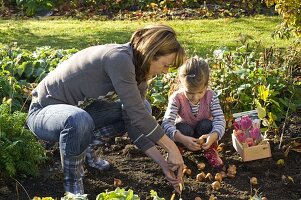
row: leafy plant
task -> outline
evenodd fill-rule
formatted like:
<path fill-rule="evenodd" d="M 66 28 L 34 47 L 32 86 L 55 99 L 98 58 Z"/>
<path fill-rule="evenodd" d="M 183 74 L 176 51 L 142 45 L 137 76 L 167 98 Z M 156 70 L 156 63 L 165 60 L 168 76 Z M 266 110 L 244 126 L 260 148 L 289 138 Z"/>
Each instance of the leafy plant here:
<path fill-rule="evenodd" d="M 135 194 L 134 194 L 133 190 L 129 189 L 130 190 L 126 190 L 123 188 L 118 188 L 118 187 L 113 191 L 108 192 L 108 191 L 101 193 L 98 196 L 97 194 L 96 200 L 108 200 L 112 199 L 112 200 L 116 199 L 121 200 L 140 200 L 139 196 Z"/>
<path fill-rule="evenodd" d="M 37 82 L 41 80 L 52 70 L 57 67 L 59 63 L 65 60 L 78 51 L 79 50 L 73 49 L 61 50 L 63 49 L 55 50 L 48 46 L 40 47 L 36 48 L 36 50 L 32 52 L 24 49 L 20 49 L 16 43 L 9 46 L 0 44 L 0 62 L 2 70 L 8 71 L 19 80 L 25 80 L 30 83 Z"/>
<path fill-rule="evenodd" d="M 160 198 L 157 193 L 156 191 L 152 190 L 150 192 L 152 198 L 153 196 L 153 200 L 165 200 L 165 198 Z"/>
<path fill-rule="evenodd" d="M 161 112 L 155 113 L 154 112 L 156 119 L 158 119 L 162 117 L 167 106 L 168 101 L 168 97 L 173 90 L 175 88 L 172 88 L 176 85 L 177 79 L 177 73 L 175 70 L 171 70 L 171 72 L 166 74 L 157 76 L 157 77 L 152 80 L 151 81 L 149 85 L 149 90 L 147 94 L 147 97 L 153 107 L 157 109 Z"/>
<path fill-rule="evenodd" d="M 32 16 L 36 14 L 37 12 L 45 10 L 49 10 L 53 8 L 53 1 L 51 0 L 16 0 L 17 5 L 21 6 L 25 12 L 27 16 Z"/>
<path fill-rule="evenodd" d="M 103 192 L 97 195 L 96 200 L 140 200 L 140 198 L 138 195 L 134 194 L 133 190 L 129 189 L 130 190 L 124 190 L 126 189 L 117 187 L 114 191 L 109 191 Z M 63 195 L 65 196 L 60 199 L 62 200 L 88 200 L 87 194 L 75 194 L 67 192 Z M 153 199 L 154 200 L 165 200 L 165 198 L 160 198 L 157 193 L 156 191 L 152 190 L 151 189 L 150 194 Z M 33 200 L 55 200 L 51 197 L 34 197 Z"/>
<path fill-rule="evenodd" d="M 13 177 L 21 174 L 25 176 L 30 175 L 38 175 L 38 166 L 44 162 L 46 158 L 44 150 L 42 146 L 28 129 L 25 129 L 24 126 L 27 114 L 17 111 L 10 113 L 11 107 L 10 101 L 5 101 L 0 106 L 0 171 L 0 176 L 11 176 Z"/>
<path fill-rule="evenodd" d="M 10 99 L 12 107 L 11 106 L 12 110 L 19 110 L 21 107 L 23 103 L 22 89 L 22 85 L 20 85 L 24 83 L 19 83 L 14 76 L 12 76 L 9 72 L 4 70 L 2 72 L 0 69 L 0 102 Z M 1 64 L 1 60 L 0 62 Z"/>
<path fill-rule="evenodd" d="M 61 200 L 88 200 L 87 195 L 88 194 L 75 194 L 68 192 L 66 193 L 65 193 L 64 197 L 61 198 Z"/>
<path fill-rule="evenodd" d="M 24 49 L 20 49 L 17 44 L 13 44 L 9 46 L 0 44 L 0 100 L 5 99 L 12 99 L 12 110 L 20 110 L 24 104 L 30 93 L 35 84 L 42 80 L 43 78 L 61 62 L 65 60 L 77 51 L 76 49 L 62 50 L 55 50 L 48 47 L 41 47 L 32 52 Z"/>
<path fill-rule="evenodd" d="M 288 107 L 290 107 L 291 111 L 295 111 L 301 101 L 300 94 L 296 91 L 300 91 L 300 82 L 293 79 L 292 72 L 292 68 L 298 68 L 298 64 L 293 66 L 291 60 L 298 60 L 300 55 L 295 53 L 292 59 L 290 52 L 275 48 L 270 48 L 261 50 L 260 43 L 256 42 L 252 43 L 247 42 L 243 45 L 237 48 L 236 51 L 229 51 L 226 49 L 220 49 L 216 51 L 213 59 L 209 59 L 212 67 L 212 85 L 219 95 L 227 120 L 232 121 L 231 117 L 233 113 L 251 110 L 259 107 L 267 112 L 264 125 L 270 130 L 277 127 L 275 122 L 280 122 L 285 116 Z M 290 105 L 287 104 L 288 100 L 290 100 Z"/>
<path fill-rule="evenodd" d="M 301 34 L 301 16 L 300 12 L 301 8 L 301 1 L 299 0 L 265 0 L 265 1 L 268 6 L 272 6 L 275 5 L 275 10 L 282 16 L 283 22 L 279 25 L 277 29 L 274 33 L 273 36 L 277 35 L 282 38 L 286 37 L 286 38 L 290 37 L 290 33 L 292 32 L 300 36 Z"/>
<path fill-rule="evenodd" d="M 36 197 L 36 196 L 31 200 L 57 200 L 51 197 Z"/>

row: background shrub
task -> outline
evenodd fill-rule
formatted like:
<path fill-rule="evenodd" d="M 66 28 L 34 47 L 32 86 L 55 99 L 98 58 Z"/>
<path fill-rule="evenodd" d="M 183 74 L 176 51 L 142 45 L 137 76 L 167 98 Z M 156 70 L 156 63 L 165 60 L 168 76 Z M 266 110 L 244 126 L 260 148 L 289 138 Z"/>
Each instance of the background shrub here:
<path fill-rule="evenodd" d="M 34 136 L 29 130 L 24 128 L 27 113 L 23 113 L 18 111 L 11 113 L 10 102 L 6 101 L 0 105 L 0 176 L 2 177 L 24 175 L 22 176 L 33 175 L 37 175 L 39 165 L 43 163 L 46 158 L 44 150 L 41 145 Z"/>

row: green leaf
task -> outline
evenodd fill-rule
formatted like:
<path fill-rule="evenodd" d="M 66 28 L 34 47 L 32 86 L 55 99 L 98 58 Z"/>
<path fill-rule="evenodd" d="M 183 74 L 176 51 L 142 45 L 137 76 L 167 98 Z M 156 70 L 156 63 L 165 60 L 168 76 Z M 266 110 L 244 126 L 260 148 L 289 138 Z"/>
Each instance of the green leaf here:
<path fill-rule="evenodd" d="M 269 95 L 269 88 L 263 85 L 260 85 L 258 89 L 260 99 L 261 99 L 265 102 L 266 102 Z"/>
<path fill-rule="evenodd" d="M 32 65 L 31 64 L 27 64 L 25 65 L 24 74 L 26 78 L 27 78 L 31 77 L 34 71 L 34 69 Z"/>
<path fill-rule="evenodd" d="M 258 111 L 258 116 L 260 120 L 261 118 L 261 120 L 266 116 L 266 112 L 265 108 L 263 108 L 258 100 L 256 98 L 255 102 L 256 106 L 256 110 Z"/>

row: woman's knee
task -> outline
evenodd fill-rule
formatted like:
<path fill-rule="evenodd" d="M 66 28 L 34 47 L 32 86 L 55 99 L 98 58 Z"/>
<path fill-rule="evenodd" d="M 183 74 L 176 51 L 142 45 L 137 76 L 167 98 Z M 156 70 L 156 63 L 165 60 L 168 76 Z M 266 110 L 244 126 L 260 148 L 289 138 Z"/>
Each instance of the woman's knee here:
<path fill-rule="evenodd" d="M 92 139 L 93 131 L 95 127 L 94 121 L 93 120 L 89 114 L 85 111 L 84 110 L 80 110 L 80 111 L 75 112 L 68 116 L 65 126 L 65 128 L 69 134 L 68 138 L 72 138 L 70 142 L 77 145 L 81 150 L 82 151 L 86 149 L 90 143 Z"/>

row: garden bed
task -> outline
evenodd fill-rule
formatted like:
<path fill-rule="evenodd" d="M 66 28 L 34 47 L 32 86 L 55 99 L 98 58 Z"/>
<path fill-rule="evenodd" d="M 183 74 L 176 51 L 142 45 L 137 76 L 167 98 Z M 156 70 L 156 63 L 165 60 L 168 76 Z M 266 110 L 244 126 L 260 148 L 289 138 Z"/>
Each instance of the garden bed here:
<path fill-rule="evenodd" d="M 224 178 L 221 183 L 221 189 L 216 191 L 211 188 L 212 181 L 198 182 L 195 178 L 197 173 L 199 173 L 194 160 L 206 163 L 205 173 L 209 172 L 214 176 L 217 171 L 210 168 L 206 160 L 202 155 L 202 152 L 192 155 L 189 151 L 184 153 L 185 164 L 192 170 L 191 176 L 184 176 L 185 189 L 182 194 L 182 199 L 187 200 L 193 200 L 197 195 L 203 199 L 208 199 L 212 194 L 219 200 L 227 200 L 250 199 L 251 191 L 251 187 L 249 181 L 251 177 L 255 176 L 258 180 L 258 185 L 253 187 L 252 192 L 254 196 L 254 189 L 258 189 L 259 193 L 271 200 L 300 200 L 301 194 L 301 165 L 300 146 L 292 146 L 300 143 L 300 125 L 300 113 L 290 119 L 286 130 L 284 133 L 284 149 L 278 150 L 278 144 L 277 139 L 270 139 L 272 153 L 272 157 L 248 162 L 243 162 L 233 147 L 231 140 L 231 131 L 228 130 L 221 142 L 224 144 L 223 149 L 220 153 L 222 156 L 226 167 L 233 164 L 237 166 L 237 175 L 233 178 Z M 111 191 L 116 188 L 113 184 L 115 178 L 121 179 L 123 184 L 121 187 L 128 189 L 132 189 L 142 200 L 147 199 L 152 199 L 150 196 L 150 190 L 155 190 L 160 197 L 164 197 L 167 200 L 171 197 L 173 190 L 171 186 L 166 181 L 159 167 L 149 158 L 140 152 L 132 145 L 127 143 L 127 140 L 111 140 L 105 145 L 99 148 L 98 153 L 103 155 L 103 158 L 109 161 L 112 166 L 109 170 L 101 172 L 94 169 L 86 167 L 86 176 L 84 180 L 85 188 L 88 198 L 94 200 L 98 194 L 107 190 Z M 50 159 L 41 170 L 41 176 L 36 178 L 29 177 L 19 180 L 24 189 L 15 180 L 0 180 L 0 199 L 7 200 L 28 199 L 25 189 L 30 197 L 38 196 L 42 197 L 51 196 L 58 199 L 64 195 L 64 191 L 62 183 L 63 175 L 60 169 L 59 151 L 55 145 L 49 152 Z M 292 133 L 297 136 L 297 140 L 291 140 Z M 291 145 L 290 150 L 286 152 L 288 145 Z M 284 153 L 288 153 L 286 157 Z"/>

